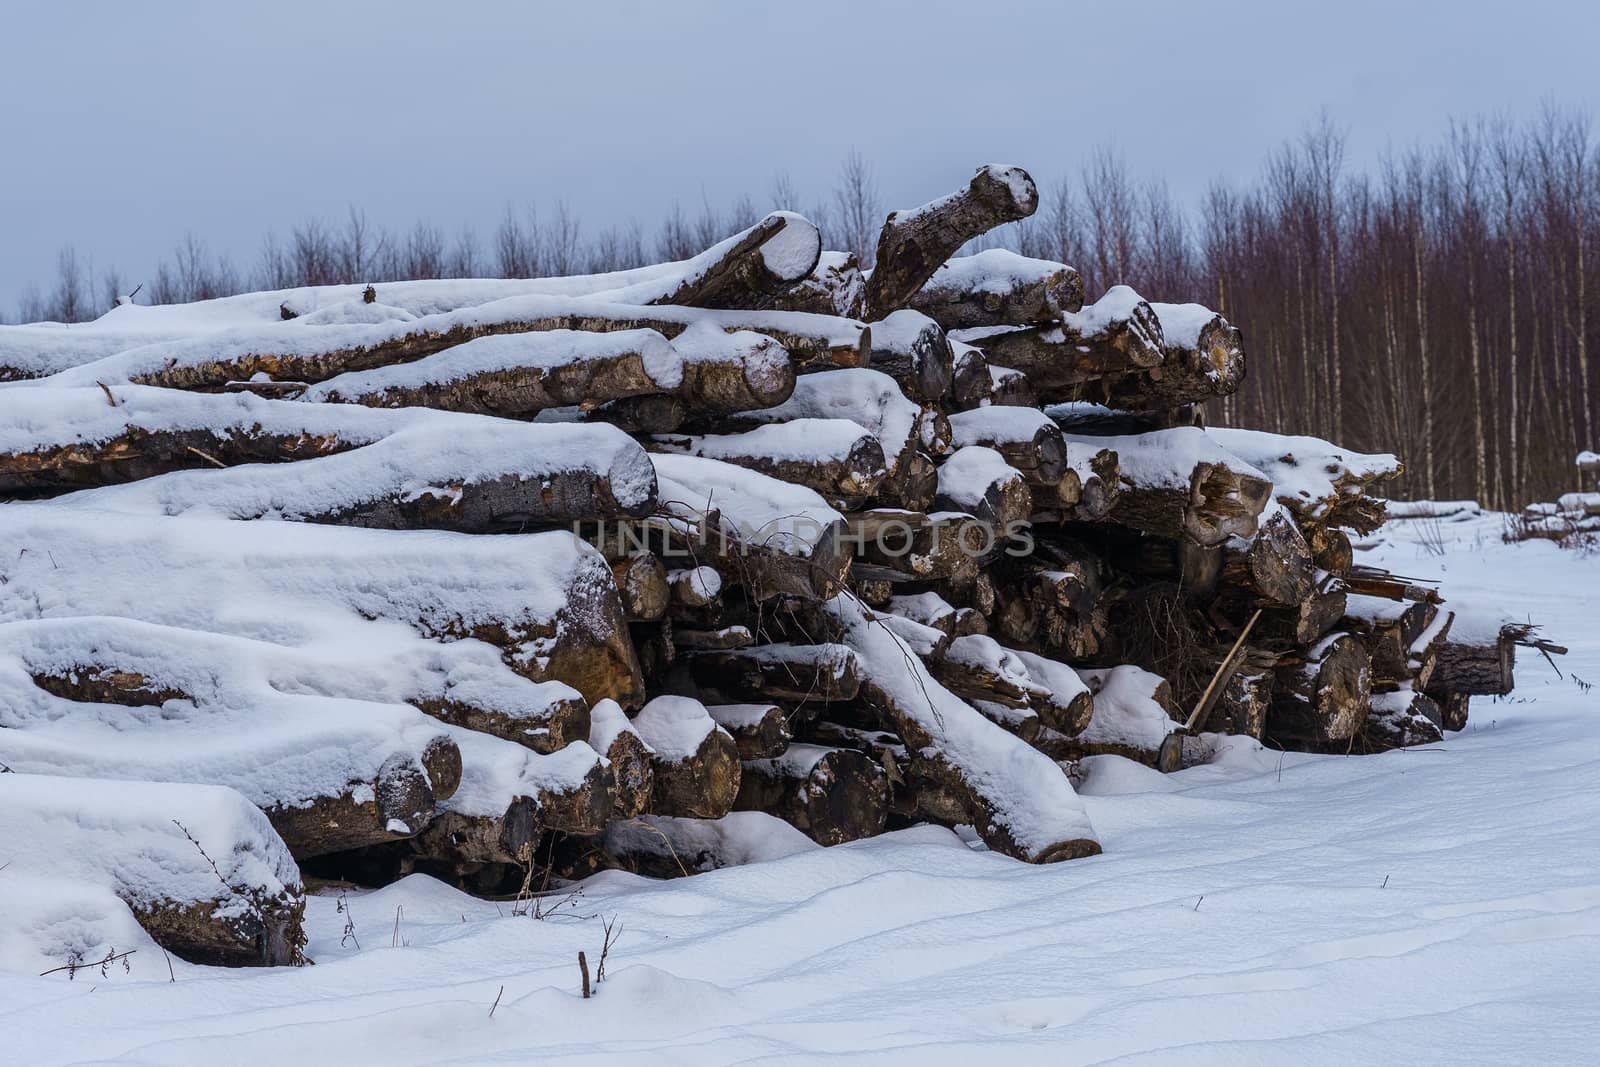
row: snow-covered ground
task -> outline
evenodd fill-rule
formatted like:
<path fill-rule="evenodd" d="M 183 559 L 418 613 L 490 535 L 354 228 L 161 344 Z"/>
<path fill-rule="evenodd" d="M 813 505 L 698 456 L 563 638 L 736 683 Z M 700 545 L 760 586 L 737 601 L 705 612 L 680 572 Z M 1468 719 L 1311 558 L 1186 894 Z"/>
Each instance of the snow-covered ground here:
<path fill-rule="evenodd" d="M 1354 757 L 1282 755 L 1239 742 L 1219 762 L 1164 777 L 1114 756 L 1093 759 L 1083 791 L 1105 855 L 1039 868 L 973 849 L 945 829 L 921 828 L 831 849 L 771 847 L 780 858 L 663 884 L 611 873 L 586 883 L 581 899 L 540 922 L 420 877 L 347 899 L 354 939 L 334 896 L 313 898 L 308 916 L 314 968 L 218 971 L 132 956 L 130 972 L 0 978 L 0 1063 L 458 1063 L 803 1061 L 827 1056 L 914 1063 L 1189 1063 L 1593 1063 L 1600 1054 L 1600 693 L 1578 682 L 1600 682 L 1600 558 L 1541 543 L 1500 544 L 1500 517 L 1390 524 L 1382 546 L 1360 557 L 1417 578 L 1442 578 L 1445 594 L 1530 617 L 1571 651 L 1556 672 L 1524 649 L 1512 698 L 1474 701 L 1469 729 L 1429 748 Z M 608 917 L 622 929 L 594 999 L 579 999 L 578 951 L 596 966 Z"/>

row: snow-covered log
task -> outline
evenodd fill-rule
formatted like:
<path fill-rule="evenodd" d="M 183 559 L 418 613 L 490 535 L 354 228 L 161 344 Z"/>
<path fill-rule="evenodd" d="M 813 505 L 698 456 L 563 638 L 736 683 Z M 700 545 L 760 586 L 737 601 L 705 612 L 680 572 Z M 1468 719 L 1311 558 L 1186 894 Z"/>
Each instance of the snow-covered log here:
<path fill-rule="evenodd" d="M 545 833 L 550 830 L 581 834 L 598 833 L 612 816 L 617 774 L 590 745 L 577 741 L 556 752 L 541 755 L 471 731 L 458 731 L 454 735 L 463 753 L 463 778 L 457 792 L 443 804 L 429 827 L 403 846 L 422 859 L 455 866 L 485 864 L 526 864 Z M 596 704 L 596 736 L 604 741 L 607 701 Z"/>
<path fill-rule="evenodd" d="M 204 395 L 126 384 L 113 387 L 31 387 L 0 390 L 0 495 L 50 495 L 72 489 L 134 480 L 181 469 L 224 467 L 248 463 L 279 463 L 323 456 L 377 442 L 416 421 L 411 413 L 381 412 L 263 400 L 247 395 Z"/>
<path fill-rule="evenodd" d="M 432 819 L 436 802 L 454 794 L 462 775 L 462 755 L 448 731 L 410 706 L 279 690 L 272 685 L 271 656 L 246 639 L 112 618 L 17 621 L 4 625 L 6 657 L 0 661 L 0 761 L 16 771 L 77 777 L 201 783 L 233 787 L 263 810 L 296 856 L 307 857 L 414 835 Z"/>
<path fill-rule="evenodd" d="M 1066 447 L 1060 428 L 1042 412 L 1032 408 L 1004 406 L 988 406 L 951 414 L 952 444 L 957 448 L 975 445 L 996 449 L 1009 465 L 1022 473 L 1032 486 L 1058 486 L 1068 468 Z"/>
<path fill-rule="evenodd" d="M 298 462 L 176 472 L 129 484 L 76 493 L 56 505 L 155 515 L 195 515 L 231 519 L 270 518 L 391 530 L 444 529 L 470 533 L 517 532 L 532 527 L 569 524 L 583 519 L 645 516 L 656 508 L 655 473 L 645 452 L 630 437 L 606 425 L 532 425 L 495 419 L 423 419 L 371 445 Z"/>
<path fill-rule="evenodd" d="M 931 317 L 947 330 L 1002 325 L 1024 325 L 1054 319 L 1064 312 L 1080 311 L 1083 301 L 1083 284 L 1077 270 L 1060 263 L 1026 257 L 1005 249 L 990 249 L 976 254 L 948 259 L 910 299 L 909 306 Z"/>
<path fill-rule="evenodd" d="M 938 469 L 938 485 L 935 504 L 943 510 L 967 513 L 996 528 L 997 536 L 1006 537 L 1018 525 L 1026 522 L 1032 511 L 1032 494 L 1022 473 L 1009 465 L 1002 454 L 994 449 L 977 445 L 958 448 Z"/>
<path fill-rule="evenodd" d="M 652 750 L 654 777 L 651 810 L 655 814 L 695 818 L 719 818 L 731 811 L 740 788 L 740 765 L 738 749 L 732 737 L 718 725 L 699 701 L 681 696 L 659 696 L 650 702 L 633 718 L 633 727 Z"/>
<path fill-rule="evenodd" d="M 1513 689 L 1516 642 L 1508 631 L 1490 624 L 1484 617 L 1474 614 L 1459 615 L 1449 638 L 1438 650 L 1436 666 L 1426 688 L 1433 694 L 1505 695 Z"/>
<path fill-rule="evenodd" d="M 787 715 L 776 704 L 735 704 L 707 705 L 707 710 L 715 722 L 733 738 L 738 749 L 740 758 L 745 761 L 770 759 L 781 755 L 788 746 L 792 736 Z"/>
<path fill-rule="evenodd" d="M 987 359 L 978 347 L 957 341 L 950 341 L 946 338 L 952 349 L 952 368 L 950 394 L 951 402 L 956 409 L 964 411 L 996 403 L 997 382 Z"/>
<path fill-rule="evenodd" d="M 1090 719 L 1075 735 L 1056 731 L 1040 734 L 1039 748 L 1057 759 L 1080 758 L 1087 755 L 1116 754 L 1155 766 L 1164 739 L 1177 728 L 1175 708 L 1167 681 L 1157 674 L 1130 664 L 1110 668 L 1078 670 L 1079 677 L 1093 695 Z"/>
<path fill-rule="evenodd" d="M 909 398 L 926 403 L 938 403 L 950 392 L 954 370 L 952 346 L 943 328 L 931 318 L 915 310 L 903 309 L 891 313 L 872 325 L 870 367 L 894 378 Z"/>
<path fill-rule="evenodd" d="M 776 296 L 769 305 L 771 309 L 813 313 L 856 319 L 861 318 L 864 312 L 865 281 L 854 253 L 830 251 L 823 251 L 810 274 Z"/>
<path fill-rule="evenodd" d="M 768 306 L 785 291 L 809 277 L 821 256 L 821 238 L 816 226 L 800 215 L 785 211 L 773 212 L 748 229 L 723 241 L 688 262 L 693 266 L 664 291 L 640 302 L 713 308 L 760 309 Z M 636 294 L 630 290 L 614 293 L 612 299 L 629 300 Z"/>
<path fill-rule="evenodd" d="M 758 601 L 786 593 L 824 600 L 842 585 L 851 559 L 843 538 L 844 518 L 813 490 L 715 459 L 687 455 L 653 454 L 661 506 L 674 532 L 687 541 L 683 551 L 716 567 L 725 584 L 741 586 Z"/>
<path fill-rule="evenodd" d="M 1082 806 L 1058 766 L 979 714 L 934 679 L 901 640 L 855 602 L 841 596 L 827 606 L 846 628 L 847 642 L 857 653 L 863 668 L 862 697 L 904 740 L 921 775 L 938 783 L 959 801 L 982 839 L 991 849 L 1030 862 L 1043 863 L 1095 854 L 1100 850 Z"/>
<path fill-rule="evenodd" d="M 611 799 L 611 818 L 633 818 L 648 810 L 654 787 L 654 752 L 615 701 L 604 700 L 597 703 L 591 711 L 590 746 L 609 763 L 607 783 Z"/>
<path fill-rule="evenodd" d="M 1253 538 L 1260 516 L 1274 489 L 1268 476 L 1222 447 L 1208 432 L 1194 427 L 1181 427 L 1133 436 L 1098 438 L 1066 436 L 1068 452 L 1105 448 L 1117 452 L 1121 489 L 1110 512 L 1110 519 L 1139 531 L 1173 539 L 1185 538 L 1200 546 L 1219 545 L 1231 537 Z"/>
<path fill-rule="evenodd" d="M 1164 356 L 1159 366 L 1109 384 L 1106 397 L 1113 406 L 1135 411 L 1174 408 L 1233 394 L 1242 382 L 1245 371 L 1245 356 L 1240 331 L 1216 313 L 1198 304 L 1167 304 L 1151 302 L 1150 306 L 1160 322 Z"/>
<path fill-rule="evenodd" d="M 953 332 L 954 339 L 980 347 L 992 363 L 1014 368 L 1026 374 L 1033 391 L 1042 401 L 1073 401 L 1093 394 L 1086 384 L 1133 374 L 1160 366 L 1164 358 L 1164 340 L 1159 320 L 1149 304 L 1128 286 L 1114 286 L 1097 301 L 1077 312 L 1063 313 L 1058 320 L 1033 325 L 983 327 Z"/>
<path fill-rule="evenodd" d="M 192 963 L 231 965 L 284 965 L 302 962 L 304 894 L 297 865 L 264 816 L 236 791 L 218 786 L 103 780 L 10 773 L 0 775 L 0 835 L 7 861 L 0 891 L 12 960 L 44 972 L 79 962 L 87 967 L 118 950 L 138 950 L 150 941 Z M 157 950 L 147 959 L 130 959 L 129 968 L 150 979 L 167 973 Z"/>
<path fill-rule="evenodd" d="M 709 458 L 743 467 L 814 490 L 837 507 L 858 507 L 874 494 L 888 472 L 884 452 L 878 438 L 854 422 L 843 419 L 800 418 L 786 423 L 767 424 L 739 434 L 689 435 L 664 435 L 653 438 L 651 446 L 660 450 Z"/>
<path fill-rule="evenodd" d="M 904 306 L 965 243 L 991 229 L 1032 215 L 1038 206 L 1038 191 L 1031 177 L 1020 167 L 991 164 L 980 167 L 966 188 L 916 208 L 891 212 L 881 230 L 877 245 L 876 264 L 866 286 L 866 305 L 869 319 L 879 319 Z"/>
<path fill-rule="evenodd" d="M 795 743 L 775 757 L 745 761 L 742 766 L 736 810 L 763 811 L 783 819 L 823 846 L 832 846 L 883 832 L 888 812 L 888 779 L 883 767 L 859 751 Z"/>
<path fill-rule="evenodd" d="M 1215 428 L 1206 431 L 1221 447 L 1264 474 L 1273 484 L 1274 497 L 1300 521 L 1347 527 L 1368 534 L 1383 521 L 1383 503 L 1366 495 L 1372 486 L 1400 474 L 1403 468 L 1392 454 L 1359 454 L 1314 437 L 1280 435 L 1251 430 Z"/>
<path fill-rule="evenodd" d="M 304 524 L 138 516 L 115 512 L 65 511 L 46 504 L 15 504 L 0 511 L 0 550 L 11 562 L 0 595 L 5 617 L 115 615 L 299 646 L 323 641 L 340 648 L 359 632 L 365 640 L 387 643 L 424 637 L 454 641 L 475 637 L 500 649 L 508 667 L 535 681 L 562 680 L 591 702 L 610 696 L 627 705 L 641 703 L 643 686 L 610 570 L 602 556 L 565 531 L 487 537 L 430 531 L 375 531 Z"/>

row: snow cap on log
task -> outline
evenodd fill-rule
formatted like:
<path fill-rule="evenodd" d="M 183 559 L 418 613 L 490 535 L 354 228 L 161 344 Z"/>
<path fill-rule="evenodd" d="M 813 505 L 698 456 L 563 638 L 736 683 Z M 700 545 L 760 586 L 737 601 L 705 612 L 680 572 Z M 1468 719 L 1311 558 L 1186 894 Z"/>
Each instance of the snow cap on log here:
<path fill-rule="evenodd" d="M 1006 249 L 998 248 L 948 259 L 911 298 L 910 307 L 931 317 L 947 330 L 1000 325 L 1024 325 L 1059 317 L 1062 313 L 1078 311 L 1083 305 L 1083 286 L 1078 272 L 1065 264 L 1026 257 Z"/>

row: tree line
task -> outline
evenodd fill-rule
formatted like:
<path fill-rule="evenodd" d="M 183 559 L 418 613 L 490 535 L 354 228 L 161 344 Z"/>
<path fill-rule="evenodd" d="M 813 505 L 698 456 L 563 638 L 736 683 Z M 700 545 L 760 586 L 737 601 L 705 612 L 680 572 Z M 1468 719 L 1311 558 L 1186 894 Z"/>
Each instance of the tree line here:
<path fill-rule="evenodd" d="M 1078 173 L 1041 184 L 1042 206 L 1034 217 L 996 231 L 980 243 L 1075 265 L 1090 295 L 1124 282 L 1152 299 L 1205 302 L 1242 327 L 1250 360 L 1246 383 L 1212 415 L 1212 421 L 1329 438 L 1354 449 L 1397 452 L 1408 470 L 1395 495 L 1473 499 L 1510 509 L 1577 487 L 1574 453 L 1600 445 L 1600 377 L 1590 357 L 1600 339 L 1591 309 L 1600 227 L 1600 159 L 1588 116 L 1551 105 L 1529 120 L 1488 119 L 1454 122 L 1436 142 L 1387 153 L 1368 171 L 1346 166 L 1346 137 L 1326 115 L 1277 150 L 1246 184 L 1215 182 L 1195 206 L 1181 204 L 1162 180 L 1136 178 L 1112 147 L 1092 151 Z M 830 246 L 852 251 L 868 266 L 886 207 L 868 162 L 852 152 L 828 195 L 805 204 L 783 175 L 761 196 L 743 196 L 725 208 L 674 209 L 649 234 L 638 221 L 592 231 L 569 209 L 509 211 L 485 241 L 469 228 L 450 234 L 426 222 L 405 231 L 386 231 L 354 208 L 338 222 L 310 221 L 264 241 L 253 265 L 243 269 L 189 235 L 158 265 L 139 301 L 182 302 L 259 289 L 414 278 L 558 275 L 616 270 L 688 256 L 758 219 L 768 205 L 800 209 L 822 226 Z M 54 285 L 24 297 L 22 321 L 92 319 L 126 293 L 126 281 L 113 270 L 96 275 L 71 248 L 61 251 Z"/>

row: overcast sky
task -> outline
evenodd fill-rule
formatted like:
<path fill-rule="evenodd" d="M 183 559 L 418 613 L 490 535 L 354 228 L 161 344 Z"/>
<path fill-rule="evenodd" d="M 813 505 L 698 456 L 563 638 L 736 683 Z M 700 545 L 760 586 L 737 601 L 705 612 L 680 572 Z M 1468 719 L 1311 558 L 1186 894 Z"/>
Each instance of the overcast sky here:
<path fill-rule="evenodd" d="M 13 310 L 27 281 L 48 282 L 63 243 L 136 283 L 187 229 L 248 265 L 263 234 L 312 216 L 340 217 L 352 202 L 391 227 L 426 218 L 451 232 L 470 222 L 485 236 L 510 203 L 567 201 L 590 230 L 635 216 L 650 227 L 676 199 L 691 208 L 769 189 L 774 172 L 786 171 L 807 200 L 830 185 L 841 158 L 854 147 L 872 164 L 887 206 L 916 204 L 961 184 L 980 161 L 1020 162 L 1043 181 L 1075 170 L 1089 147 L 1114 142 L 1137 175 L 1163 175 L 1188 199 L 1216 175 L 1249 178 L 1267 153 L 1324 108 L 1348 131 L 1351 164 L 1369 163 L 1387 146 L 1437 138 L 1450 116 L 1533 112 L 1544 97 L 1593 110 L 1600 101 L 1600 6 L 1592 3 L 1441 3 L 1127 2 L 1079 3 L 935 2 L 517 3 L 158 3 L 15 3 L 0 14 L 0 309 Z"/>

